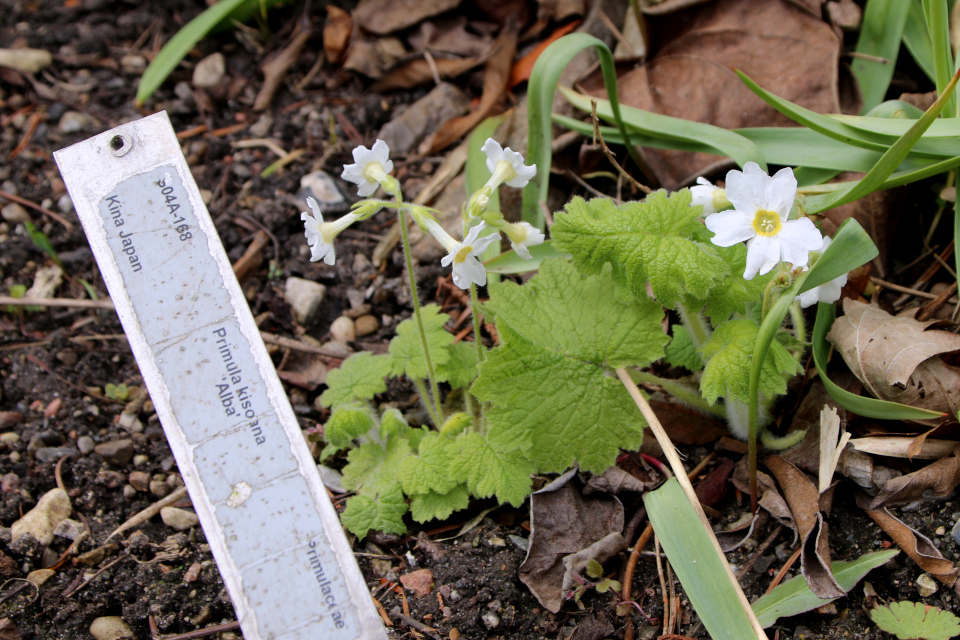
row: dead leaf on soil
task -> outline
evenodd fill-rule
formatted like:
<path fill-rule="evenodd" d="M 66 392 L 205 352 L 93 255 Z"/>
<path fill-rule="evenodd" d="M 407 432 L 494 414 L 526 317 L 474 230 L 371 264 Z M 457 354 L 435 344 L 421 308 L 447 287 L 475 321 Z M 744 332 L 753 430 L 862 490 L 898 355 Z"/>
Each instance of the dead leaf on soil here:
<path fill-rule="evenodd" d="M 764 472 L 757 470 L 757 477 L 759 497 L 758 505 L 764 509 L 778 520 L 783 525 L 797 531 L 797 526 L 787 503 L 777 488 L 773 478 Z M 749 476 L 747 458 L 743 457 L 736 465 L 731 480 L 736 488 L 745 494 L 750 494 Z"/>
<path fill-rule="evenodd" d="M 960 482 L 960 457 L 953 455 L 939 460 L 914 472 L 886 481 L 877 495 L 871 499 L 868 505 L 869 509 L 876 509 L 887 506 L 902 504 L 933 497 L 941 497 L 950 494 Z"/>
<path fill-rule="evenodd" d="M 652 489 L 658 484 L 659 480 L 651 482 L 643 482 L 625 470 L 617 466 L 612 466 L 599 476 L 592 476 L 587 482 L 583 492 L 585 496 L 596 492 L 600 492 L 612 495 L 618 495 L 624 492 L 642 493 Z"/>
<path fill-rule="evenodd" d="M 830 550 L 828 538 L 828 525 L 821 511 L 821 495 L 816 486 L 804 473 L 788 462 L 778 456 L 772 456 L 765 459 L 764 463 L 774 474 L 790 507 L 799 534 L 802 540 L 801 562 L 802 572 L 811 590 L 820 598 L 835 598 L 843 596 L 845 592 L 833 576 L 830 567 Z"/>
<path fill-rule="evenodd" d="M 793 126 L 792 122 L 764 102 L 746 87 L 733 72 L 734 67 L 743 71 L 761 86 L 779 96 L 820 113 L 838 113 L 840 108 L 837 86 L 840 44 L 831 28 L 820 19 L 784 0 L 720 0 L 688 10 L 681 22 L 674 16 L 649 20 L 649 32 L 654 35 L 675 31 L 675 37 L 660 47 L 648 63 L 620 78 L 621 99 L 624 104 L 675 117 L 712 124 L 726 128 L 776 126 Z M 672 189 L 689 182 L 723 159 L 714 155 L 645 148 L 649 164 L 665 187 Z M 605 97 L 605 90 L 599 88 L 591 93 Z"/>
<path fill-rule="evenodd" d="M 587 496 L 581 496 L 575 470 L 570 471 L 532 495 L 530 511 L 531 534 L 527 556 L 520 568 L 520 579 L 546 609 L 554 613 L 559 611 L 564 601 L 563 584 L 566 571 L 563 558 L 582 551 L 606 538 L 602 551 L 607 552 L 617 548 L 616 539 L 624 527 L 624 510 L 619 500 L 613 496 L 597 493 Z M 621 535 L 619 550 L 627 546 Z M 607 558 L 593 556 L 601 563 Z"/>
<path fill-rule="evenodd" d="M 436 78 L 445 79 L 455 78 L 472 69 L 483 62 L 483 58 L 471 58 L 463 59 L 434 57 L 432 63 L 424 57 L 419 57 L 403 63 L 398 67 L 386 73 L 369 88 L 371 92 L 381 93 L 401 89 L 406 89 L 434 82 Z"/>
<path fill-rule="evenodd" d="M 943 556 L 931 540 L 919 532 L 913 529 L 889 513 L 885 508 L 879 509 L 870 509 L 871 498 L 863 492 L 857 492 L 857 503 L 878 525 L 888 535 L 905 551 L 912 560 L 926 572 L 931 574 L 945 584 L 951 585 L 955 583 L 958 573 L 957 567 Z"/>
<path fill-rule="evenodd" d="M 323 46 L 326 57 L 332 64 L 339 64 L 344 58 L 354 26 L 352 18 L 349 13 L 340 8 L 333 5 L 326 5 L 327 17 L 323 30 Z"/>
<path fill-rule="evenodd" d="M 419 150 L 421 155 L 430 155 L 445 148 L 470 131 L 490 114 L 505 92 L 512 62 L 516 50 L 519 28 L 518 23 L 510 22 L 504 28 L 494 44 L 495 49 L 485 64 L 484 73 L 484 84 L 479 106 L 470 114 L 449 120 L 421 144 Z"/>
<path fill-rule="evenodd" d="M 960 445 L 957 441 L 925 438 L 918 449 L 912 449 L 917 437 L 891 436 L 873 436 L 869 437 L 851 439 L 849 443 L 857 450 L 875 455 L 904 458 L 936 460 L 952 454 Z"/>
<path fill-rule="evenodd" d="M 404 29 L 418 23 L 427 18 L 435 16 L 455 8 L 460 4 L 460 0 L 362 0 L 352 14 L 355 22 L 364 29 L 375 34 L 383 35 Z"/>
<path fill-rule="evenodd" d="M 415 50 L 447 53 L 460 56 L 478 58 L 485 55 L 490 49 L 493 39 L 487 33 L 477 33 L 467 28 L 469 23 L 466 16 L 453 16 L 453 17 L 436 21 L 428 21 L 421 23 L 419 31 L 408 37 L 408 41 Z"/>
<path fill-rule="evenodd" d="M 960 371 L 945 364 L 938 355 L 960 349 L 960 336 L 944 331 L 926 330 L 937 321 L 920 322 L 908 317 L 895 317 L 874 306 L 848 299 L 843 301 L 845 315 L 837 319 L 827 337 L 835 345 L 850 368 L 875 397 L 955 415 L 960 406 Z M 942 420 L 919 421 L 924 424 L 939 424 Z"/>

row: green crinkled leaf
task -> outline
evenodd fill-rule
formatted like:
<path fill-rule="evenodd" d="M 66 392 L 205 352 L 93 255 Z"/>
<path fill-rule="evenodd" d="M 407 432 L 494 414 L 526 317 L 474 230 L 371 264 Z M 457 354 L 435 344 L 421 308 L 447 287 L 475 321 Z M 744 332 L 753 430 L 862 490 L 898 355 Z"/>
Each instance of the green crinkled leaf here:
<path fill-rule="evenodd" d="M 720 397 L 730 397 L 745 403 L 749 402 L 749 381 L 753 352 L 760 327 L 753 321 L 746 319 L 736 319 L 720 325 L 703 348 L 703 357 L 707 363 L 701 381 L 701 391 L 705 399 L 712 405 Z M 801 372 L 800 364 L 778 341 L 773 340 L 766 356 L 760 379 L 760 394 L 770 396 L 786 393 L 786 382 L 782 374 L 792 375 Z"/>
<path fill-rule="evenodd" d="M 730 275 L 720 281 L 710 292 L 705 301 L 705 311 L 715 326 L 729 319 L 733 313 L 745 313 L 747 303 L 761 300 L 765 287 L 774 274 L 772 272 L 762 276 L 758 275 L 751 280 L 746 280 L 743 276 L 746 264 L 747 248 L 742 242 L 730 247 L 716 249 L 728 266 Z"/>
<path fill-rule="evenodd" d="M 398 376 L 405 374 L 413 379 L 424 379 L 429 376 L 416 317 L 412 317 L 400 323 L 397 328 L 397 334 L 390 343 L 389 350 L 392 374 Z M 421 307 L 423 325 L 432 362 L 435 368 L 446 364 L 450 358 L 448 347 L 453 344 L 454 337 L 442 327 L 450 319 L 447 314 L 441 313 L 437 305 L 431 304 Z"/>
<path fill-rule="evenodd" d="M 639 448 L 644 424 L 627 392 L 611 372 L 613 368 L 632 365 L 644 366 L 661 357 L 668 338 L 661 330 L 662 307 L 650 299 L 617 302 L 609 268 L 597 275 L 584 277 L 562 259 L 544 261 L 540 273 L 521 287 L 509 281 L 492 287 L 489 307 L 495 314 L 503 345 L 491 351 L 481 367 L 481 374 L 471 390 L 475 396 L 494 405 L 487 413 L 489 442 L 503 451 L 524 450 L 543 472 L 560 472 L 577 461 L 585 469 L 599 473 L 614 463 L 619 449 Z"/>
<path fill-rule="evenodd" d="M 324 426 L 324 437 L 328 443 L 338 448 L 342 448 L 348 445 L 355 439 L 369 432 L 374 425 L 374 420 L 368 408 L 359 404 L 354 406 L 342 406 L 334 411 Z"/>
<path fill-rule="evenodd" d="M 371 495 L 384 492 L 391 487 L 400 487 L 398 478 L 400 467 L 404 459 L 414 453 L 407 439 L 395 438 L 388 441 L 385 446 L 375 443 L 366 443 L 348 453 L 348 463 L 343 472 L 342 485 L 347 489 L 353 491 L 363 490 L 364 494 Z"/>
<path fill-rule="evenodd" d="M 360 352 L 345 359 L 339 368 L 329 371 L 326 380 L 327 388 L 319 398 L 323 407 L 336 406 L 354 401 L 371 399 L 377 394 L 386 391 L 385 379 L 391 372 L 391 358 L 386 355 L 376 355 L 370 352 Z"/>
<path fill-rule="evenodd" d="M 452 389 L 462 388 L 471 384 L 476 378 L 478 374 L 478 354 L 476 344 L 467 342 L 458 342 L 450 346 L 447 350 L 449 354 L 449 360 L 436 368 L 437 380 L 444 382 L 448 382 Z"/>
<path fill-rule="evenodd" d="M 380 440 L 385 441 L 398 436 L 405 437 L 409 429 L 407 422 L 400 411 L 394 408 L 389 408 L 382 413 L 379 431 Z"/>
<path fill-rule="evenodd" d="M 455 452 L 451 438 L 444 437 L 434 431 L 425 435 L 419 443 L 418 454 L 409 456 L 402 461 L 399 468 L 399 478 L 402 483 L 404 492 L 409 495 L 424 494 L 430 492 L 445 494 L 456 486 L 457 482 L 452 479 L 448 471 L 451 460 Z"/>
<path fill-rule="evenodd" d="M 613 277 L 619 283 L 628 287 L 638 300 L 647 299 L 646 284 L 648 280 L 657 299 L 663 306 L 672 307 L 689 296 L 703 300 L 729 273 L 729 267 L 706 237 L 705 228 L 699 218 L 700 207 L 690 207 L 691 197 L 688 189 L 668 195 L 662 190 L 649 195 L 644 202 L 629 202 L 616 207 L 610 199 L 598 198 L 588 202 L 576 197 L 557 216 L 550 233 L 558 251 L 571 254 L 578 269 L 586 273 L 599 273 L 606 263 L 613 264 Z"/>
<path fill-rule="evenodd" d="M 472 494 L 481 498 L 493 495 L 502 503 L 508 502 L 519 507 L 530 493 L 531 483 L 530 475 L 535 471 L 534 465 L 520 451 L 504 452 L 487 442 L 478 432 L 467 432 L 457 437 L 454 444 L 456 454 L 450 465 L 450 474 L 457 480 L 465 483 Z"/>
<path fill-rule="evenodd" d="M 700 371 L 703 367 L 703 362 L 685 326 L 681 324 L 677 324 L 673 326 L 673 339 L 665 348 L 665 359 L 672 366 L 682 366 L 693 372 Z"/>
<path fill-rule="evenodd" d="M 406 533 L 406 527 L 403 521 L 403 517 L 408 508 L 398 485 L 394 484 L 378 493 L 365 492 L 347 499 L 346 508 L 341 516 L 342 524 L 352 533 L 361 538 L 365 537 L 370 530 L 379 530 L 387 533 L 400 534 Z"/>
<path fill-rule="evenodd" d="M 960 634 L 960 620 L 952 613 L 914 602 L 896 602 L 886 606 L 878 607 L 869 612 L 871 619 L 884 631 L 894 634 L 901 640 L 948 640 Z"/>
<path fill-rule="evenodd" d="M 416 522 L 423 523 L 433 519 L 442 520 L 448 518 L 452 513 L 466 508 L 469 504 L 469 493 L 465 485 L 458 485 L 447 493 L 441 494 L 432 491 L 427 493 L 412 496 L 410 506 L 411 515 Z"/>

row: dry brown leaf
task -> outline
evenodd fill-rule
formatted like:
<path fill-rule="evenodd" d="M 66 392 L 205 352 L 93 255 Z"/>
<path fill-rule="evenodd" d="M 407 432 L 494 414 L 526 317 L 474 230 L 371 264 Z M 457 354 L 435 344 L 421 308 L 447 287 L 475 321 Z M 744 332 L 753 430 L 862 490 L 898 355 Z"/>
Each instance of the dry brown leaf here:
<path fill-rule="evenodd" d="M 820 113 L 838 113 L 840 108 L 837 86 L 840 43 L 830 27 L 816 17 L 784 0 L 720 0 L 686 10 L 683 21 L 671 16 L 649 19 L 649 33 L 663 44 L 651 43 L 651 49 L 657 51 L 647 64 L 620 78 L 621 101 L 625 104 L 683 119 L 708 123 L 727 128 L 795 125 L 749 90 L 732 71 L 739 68 L 761 86 L 777 95 Z M 692 180 L 723 159 L 714 155 L 655 149 L 644 149 L 650 165 L 665 188 L 673 189 Z M 596 95 L 606 97 L 604 88 L 598 87 Z"/>
<path fill-rule="evenodd" d="M 326 57 L 332 64 L 339 64 L 344 58 L 353 30 L 353 20 L 349 13 L 340 8 L 333 5 L 327 5 L 326 8 L 328 16 L 323 28 L 323 46 Z"/>
<path fill-rule="evenodd" d="M 886 533 L 896 542 L 921 569 L 935 577 L 945 584 L 952 585 L 956 582 L 958 571 L 957 567 L 951 562 L 943 557 L 941 553 L 933 543 L 925 536 L 907 525 L 892 515 L 885 509 L 870 509 L 871 498 L 862 492 L 857 493 L 857 503 L 878 525 Z"/>
<path fill-rule="evenodd" d="M 945 364 L 938 355 L 960 349 L 960 336 L 944 331 L 926 329 L 937 321 L 920 322 L 908 317 L 895 317 L 874 306 L 846 298 L 843 302 L 845 315 L 837 319 L 827 337 L 836 347 L 849 367 L 875 397 L 900 403 L 955 415 L 960 406 L 960 371 Z M 938 419 L 922 423 L 936 424 L 942 421 Z"/>
<path fill-rule="evenodd" d="M 466 16 L 455 16 L 450 18 L 436 21 L 428 21 L 421 24 L 419 31 L 409 36 L 408 41 L 413 48 L 418 51 L 428 50 L 432 52 L 439 52 L 453 54 L 458 56 L 478 58 L 485 55 L 490 49 L 493 39 L 490 35 L 475 33 L 467 28 L 468 22 Z"/>
<path fill-rule="evenodd" d="M 422 56 L 403 63 L 398 67 L 388 72 L 370 87 L 370 91 L 380 93 L 401 89 L 407 89 L 435 81 L 434 69 L 439 78 L 444 79 L 455 78 L 472 69 L 483 62 L 482 58 L 457 59 L 449 58 L 433 58 L 433 65 Z"/>
<path fill-rule="evenodd" d="M 943 458 L 915 472 L 891 479 L 884 483 L 880 492 L 870 500 L 868 507 L 874 509 L 897 504 L 903 504 L 930 497 L 940 497 L 950 494 L 960 482 L 960 459 L 955 455 Z"/>
<path fill-rule="evenodd" d="M 460 0 L 361 0 L 353 14 L 354 19 L 359 26 L 368 31 L 379 35 L 383 35 L 404 29 L 418 23 L 427 18 L 435 16 L 455 8 L 460 4 Z"/>
<path fill-rule="evenodd" d="M 828 525 L 821 511 L 821 495 L 816 486 L 804 473 L 788 462 L 776 455 L 764 459 L 764 464 L 769 468 L 776 478 L 788 503 L 802 541 L 801 562 L 802 572 L 811 590 L 820 598 L 837 598 L 846 594 L 833 576 L 830 566 L 830 550 L 828 538 Z"/>
<path fill-rule="evenodd" d="M 506 90 L 513 59 L 516 49 L 519 30 L 517 23 L 511 21 L 503 30 L 494 43 L 494 50 L 484 66 L 484 84 L 479 106 L 470 114 L 449 120 L 445 123 L 431 136 L 421 144 L 419 151 L 421 155 L 431 155 L 453 143 L 472 129 L 489 115 Z"/>
<path fill-rule="evenodd" d="M 532 495 L 530 511 L 531 534 L 527 556 L 520 568 L 519 577 L 545 608 L 554 613 L 559 611 L 564 601 L 563 584 L 566 571 L 563 558 L 582 551 L 603 540 L 606 552 L 618 547 L 617 539 L 624 526 L 624 510 L 619 500 L 606 494 L 596 493 L 589 496 L 581 496 L 575 468 Z"/>
<path fill-rule="evenodd" d="M 595 492 L 600 492 L 615 495 L 625 492 L 642 493 L 654 488 L 659 481 L 643 482 L 625 470 L 617 466 L 612 466 L 599 476 L 593 476 L 588 480 L 583 492 L 585 496 Z"/>
<path fill-rule="evenodd" d="M 936 429 L 923 434 L 924 438 L 917 451 L 912 448 L 918 437 L 888 436 L 876 436 L 851 439 L 850 444 L 859 451 L 876 455 L 916 459 L 939 459 L 950 455 L 960 446 L 960 442 L 953 440 L 934 439 L 924 437 Z"/>
<path fill-rule="evenodd" d="M 757 470 L 757 479 L 759 498 L 758 505 L 764 509 L 785 526 L 797 531 L 797 526 L 787 503 L 777 488 L 773 479 L 767 473 Z M 743 493 L 750 494 L 750 488 L 748 476 L 747 458 L 743 457 L 736 465 L 731 480 L 736 488 Z"/>

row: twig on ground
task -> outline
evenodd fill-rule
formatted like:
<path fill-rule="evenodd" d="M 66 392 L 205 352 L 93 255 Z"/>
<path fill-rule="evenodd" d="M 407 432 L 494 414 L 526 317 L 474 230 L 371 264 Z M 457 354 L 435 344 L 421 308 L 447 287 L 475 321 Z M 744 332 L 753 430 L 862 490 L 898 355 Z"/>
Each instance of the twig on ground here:
<path fill-rule="evenodd" d="M 68 231 L 73 229 L 73 224 L 54 212 L 19 196 L 0 190 L 0 198 L 6 199 L 20 204 L 38 211 L 62 224 Z"/>
<path fill-rule="evenodd" d="M 783 578 L 799 557 L 803 547 L 802 543 L 801 543 L 777 574 L 772 581 L 765 592 L 765 594 L 769 593 L 781 582 Z"/>
<path fill-rule="evenodd" d="M 231 631 L 240 629 L 240 624 L 237 620 L 232 622 L 224 623 L 180 634 L 168 636 L 159 636 L 160 640 L 191 640 L 222 632 Z"/>
<path fill-rule="evenodd" d="M 165 507 L 174 504 L 182 498 L 188 495 L 187 489 L 184 485 L 166 497 L 136 514 L 122 524 L 109 535 L 104 541 L 105 543 L 115 536 L 150 519 L 156 515 Z"/>
<path fill-rule="evenodd" d="M 131 557 L 127 554 L 123 554 L 100 569 L 98 571 L 82 582 L 74 589 L 66 591 L 61 595 L 64 597 L 70 597 L 81 590 L 95 579 L 102 573 L 126 558 Z"/>
<path fill-rule="evenodd" d="M 938 295 L 899 285 L 871 276 L 870 279 L 873 283 L 888 289 L 906 294 L 931 300 L 938 299 Z"/>

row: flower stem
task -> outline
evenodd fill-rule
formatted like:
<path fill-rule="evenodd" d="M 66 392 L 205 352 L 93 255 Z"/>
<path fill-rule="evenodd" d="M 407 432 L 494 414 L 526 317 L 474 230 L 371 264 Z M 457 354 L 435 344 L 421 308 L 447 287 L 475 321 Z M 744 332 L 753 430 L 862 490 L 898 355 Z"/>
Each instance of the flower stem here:
<path fill-rule="evenodd" d="M 414 378 L 413 381 L 421 397 L 431 419 L 434 423 L 438 430 L 442 424 L 431 402 L 430 395 L 429 395 L 422 379 Z"/>
<path fill-rule="evenodd" d="M 472 305 L 473 309 L 472 318 L 474 329 L 474 333 L 478 354 L 478 362 L 481 363 L 485 361 L 485 352 L 482 342 L 480 328 L 482 317 L 479 310 L 479 301 L 477 291 L 476 284 L 472 283 L 470 288 Z M 485 416 L 484 405 L 480 401 L 479 406 L 480 415 L 479 420 L 481 427 L 485 424 Z M 469 395 L 469 389 L 465 392 Z"/>
<path fill-rule="evenodd" d="M 794 302 L 789 309 L 796 339 L 802 343 L 806 343 L 806 325 L 803 311 L 799 302 Z M 794 355 L 799 358 L 805 349 L 802 345 Z"/>
<path fill-rule="evenodd" d="M 697 350 L 701 350 L 703 346 L 709 339 L 711 334 L 711 330 L 700 313 L 693 311 L 683 303 L 679 303 L 677 311 L 683 324 L 687 330 Z"/>
<path fill-rule="evenodd" d="M 441 425 L 443 417 L 436 378 L 424 330 L 419 299 L 408 234 L 405 212 L 403 208 L 398 208 L 398 222 L 400 226 L 402 242 L 415 317 L 417 321 L 430 383 L 435 410 L 430 412 L 438 429 Z M 431 399 L 426 395 L 423 400 L 429 406 Z"/>

